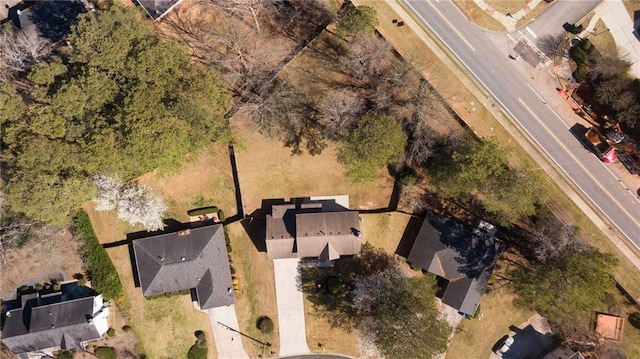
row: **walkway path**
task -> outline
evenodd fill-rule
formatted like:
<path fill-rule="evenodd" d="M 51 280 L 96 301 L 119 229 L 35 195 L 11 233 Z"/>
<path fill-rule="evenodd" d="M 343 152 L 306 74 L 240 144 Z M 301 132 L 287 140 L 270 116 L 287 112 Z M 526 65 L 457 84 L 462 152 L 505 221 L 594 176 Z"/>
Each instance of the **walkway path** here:
<path fill-rule="evenodd" d="M 212 308 L 205 311 L 209 316 L 210 322 L 214 335 L 217 354 L 219 359 L 248 359 L 249 357 L 244 349 L 241 335 L 237 331 L 239 331 L 239 326 L 234 304 L 229 306 Z M 229 330 L 227 327 L 235 329 L 236 331 Z"/>
<path fill-rule="evenodd" d="M 276 290 L 280 343 L 280 356 L 289 356 L 310 353 L 306 340 L 303 294 L 299 287 L 299 265 L 300 259 L 278 259 L 274 260 L 274 266 Z"/>

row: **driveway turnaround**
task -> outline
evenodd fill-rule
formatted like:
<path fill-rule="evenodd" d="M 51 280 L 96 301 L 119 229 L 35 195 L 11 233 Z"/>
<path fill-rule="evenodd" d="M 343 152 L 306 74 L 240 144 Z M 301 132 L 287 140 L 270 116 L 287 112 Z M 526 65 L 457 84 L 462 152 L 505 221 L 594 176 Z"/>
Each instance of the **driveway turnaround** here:
<path fill-rule="evenodd" d="M 230 306 L 218 307 L 206 310 L 208 314 L 213 332 L 216 346 L 217 358 L 222 359 L 248 359 L 249 357 L 245 351 L 243 345 L 235 309 L 235 304 Z"/>
<path fill-rule="evenodd" d="M 305 318 L 304 315 L 303 292 L 298 288 L 298 280 L 299 272 L 298 267 L 300 259 L 275 259 L 274 264 L 278 316 L 280 343 L 280 356 L 286 356 L 310 353 L 306 340 Z"/>

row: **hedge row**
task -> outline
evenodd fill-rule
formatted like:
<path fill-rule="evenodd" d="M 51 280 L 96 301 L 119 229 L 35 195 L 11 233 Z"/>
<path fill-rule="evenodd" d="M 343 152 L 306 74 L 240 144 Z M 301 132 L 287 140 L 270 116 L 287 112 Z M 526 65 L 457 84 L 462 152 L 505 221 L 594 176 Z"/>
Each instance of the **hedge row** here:
<path fill-rule="evenodd" d="M 91 281 L 93 289 L 102 294 L 107 300 L 120 298 L 123 294 L 123 288 L 115 267 L 111 261 L 106 251 L 98 241 L 93 230 L 88 214 L 84 211 L 79 211 L 74 219 L 76 237 L 82 242 L 82 252 L 84 259 L 84 263 L 87 269 L 88 276 Z"/>
<path fill-rule="evenodd" d="M 188 211 L 188 215 L 191 216 L 198 216 L 207 214 L 212 213 L 216 213 L 218 212 L 218 208 L 214 206 L 210 206 L 212 207 L 206 207 L 190 210 Z"/>

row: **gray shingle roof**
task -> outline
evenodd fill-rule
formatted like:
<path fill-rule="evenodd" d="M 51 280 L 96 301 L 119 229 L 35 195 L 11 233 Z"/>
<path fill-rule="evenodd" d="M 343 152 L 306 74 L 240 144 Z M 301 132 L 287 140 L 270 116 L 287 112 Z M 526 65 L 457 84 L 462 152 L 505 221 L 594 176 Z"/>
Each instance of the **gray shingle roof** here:
<path fill-rule="evenodd" d="M 136 0 L 143 8 L 151 18 L 155 20 L 159 20 L 163 17 L 183 0 Z"/>
<path fill-rule="evenodd" d="M 101 337 L 96 328 L 89 320 L 93 318 L 93 310 L 94 296 L 38 306 L 35 299 L 25 300 L 25 307 L 12 310 L 8 312 L 2 334 L 2 340 L 12 352 L 17 354 L 41 350 L 59 346 L 66 349 L 72 349 L 79 348 L 81 342 L 97 339 Z"/>
<path fill-rule="evenodd" d="M 489 236 L 484 237 L 474 235 L 474 231 L 469 227 L 449 219 L 434 216 L 425 220 L 417 236 L 408 258 L 411 263 L 418 265 L 425 270 L 448 280 L 442 299 L 444 303 L 464 313 L 473 315 L 476 311 L 485 288 L 499 254 L 500 246 L 496 243 L 494 238 Z"/>
<path fill-rule="evenodd" d="M 336 259 L 343 255 L 353 255 L 359 253 L 361 248 L 360 219 L 357 211 L 350 211 L 334 202 L 325 200 L 321 201 L 309 201 L 296 204 L 274 205 L 272 209 L 272 214 L 266 217 L 266 243 L 267 251 L 269 259 L 314 257 L 331 260 Z"/>
<path fill-rule="evenodd" d="M 170 233 L 134 240 L 133 246 L 138 274 L 144 296 L 151 296 L 195 288 L 198 296 L 198 303 L 202 309 L 206 309 L 233 304 L 234 300 L 233 291 L 229 292 L 232 287 L 229 265 L 224 236 L 224 230 L 221 224 L 195 228 L 185 231 Z"/>

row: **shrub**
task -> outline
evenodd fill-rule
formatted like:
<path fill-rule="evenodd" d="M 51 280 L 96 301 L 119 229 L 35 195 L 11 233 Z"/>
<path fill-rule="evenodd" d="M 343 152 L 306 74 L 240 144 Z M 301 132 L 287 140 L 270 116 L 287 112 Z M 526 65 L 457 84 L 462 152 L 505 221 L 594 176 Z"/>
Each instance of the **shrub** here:
<path fill-rule="evenodd" d="M 226 229 L 226 226 L 224 229 L 224 233 L 225 241 L 226 245 L 230 245 L 231 241 L 230 242 L 230 238 Z"/>
<path fill-rule="evenodd" d="M 422 269 L 419 265 L 410 263 L 410 265 L 411 269 L 417 271 L 421 271 Z"/>
<path fill-rule="evenodd" d="M 208 207 L 204 207 L 196 209 L 190 210 L 188 211 L 188 215 L 191 216 L 199 216 L 211 213 L 215 213 L 218 212 L 218 208 L 214 206 L 210 206 Z"/>
<path fill-rule="evenodd" d="M 115 329 L 113 328 L 108 328 L 107 333 L 108 336 L 110 337 L 114 337 L 115 335 Z"/>
<path fill-rule="evenodd" d="M 232 252 L 232 248 L 230 244 L 228 244 L 226 245 L 227 253 L 231 253 Z"/>
<path fill-rule="evenodd" d="M 274 324 L 272 320 L 272 319 L 267 316 L 262 316 L 257 319 L 256 326 L 261 332 L 265 334 L 269 334 L 273 332 L 274 328 Z"/>
<path fill-rule="evenodd" d="M 56 359 L 73 359 L 73 353 L 69 351 L 64 351 L 60 353 L 56 356 Z"/>
<path fill-rule="evenodd" d="M 573 73 L 572 75 L 577 82 L 581 82 L 586 76 L 588 69 L 587 65 L 584 63 L 580 63 L 577 68 Z"/>
<path fill-rule="evenodd" d="M 640 312 L 635 312 L 628 315 L 630 316 L 628 318 L 629 322 L 634 328 L 639 329 L 640 329 Z"/>
<path fill-rule="evenodd" d="M 401 183 L 407 186 L 412 186 L 416 184 L 418 178 L 418 174 L 417 173 L 413 168 L 409 167 L 405 167 L 400 174 L 399 177 Z"/>
<path fill-rule="evenodd" d="M 220 221 L 224 221 L 226 218 L 225 214 L 223 210 L 219 210 L 218 213 L 219 222 Z"/>
<path fill-rule="evenodd" d="M 75 229 L 75 233 L 82 245 L 82 252 L 85 264 L 89 273 L 93 288 L 104 296 L 106 300 L 120 298 L 123 293 L 122 284 L 114 266 L 106 251 L 98 241 L 92 227 L 87 213 L 81 210 L 76 215 L 74 219 Z"/>
<path fill-rule="evenodd" d="M 124 333 L 131 331 L 132 327 L 129 325 L 123 325 L 122 328 L 123 332 L 126 332 Z"/>
<path fill-rule="evenodd" d="M 583 39 L 579 44 L 578 46 L 588 54 L 593 50 L 592 44 L 590 40 L 588 39 Z"/>
<path fill-rule="evenodd" d="M 206 340 L 206 334 L 201 330 L 197 330 L 195 333 L 195 335 L 198 341 L 201 342 Z"/>
<path fill-rule="evenodd" d="M 327 287 L 330 293 L 335 294 L 337 294 L 343 287 L 343 283 L 340 277 L 338 277 L 332 276 L 334 277 L 329 277 L 327 280 Z"/>
<path fill-rule="evenodd" d="M 230 272 L 232 275 L 236 273 L 236 271 L 234 267 L 230 266 Z"/>
<path fill-rule="evenodd" d="M 205 344 L 207 343 L 200 343 L 198 344 L 194 344 L 189 350 L 187 356 L 188 359 L 206 359 L 208 350 Z"/>
<path fill-rule="evenodd" d="M 98 347 L 95 351 L 95 355 L 100 359 L 117 359 L 116 350 L 112 347 Z"/>

